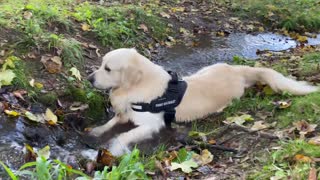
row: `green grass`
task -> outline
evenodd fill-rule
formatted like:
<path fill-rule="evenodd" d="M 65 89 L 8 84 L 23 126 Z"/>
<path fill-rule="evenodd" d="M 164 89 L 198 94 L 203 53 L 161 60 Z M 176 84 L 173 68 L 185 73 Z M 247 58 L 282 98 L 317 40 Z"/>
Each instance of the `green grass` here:
<path fill-rule="evenodd" d="M 293 1 L 283 0 L 245 0 L 247 1 L 239 0 L 232 0 L 232 6 L 237 13 L 245 17 L 249 17 L 253 15 L 257 17 L 270 26 L 280 28 L 284 28 L 291 31 L 316 31 L 320 30 L 320 17 L 319 0 L 297 0 Z"/>
<path fill-rule="evenodd" d="M 166 25 L 161 21 L 161 19 L 149 11 L 146 10 L 141 7 L 127 5 L 115 6 L 106 8 L 101 6 L 95 5 L 85 2 L 76 7 L 75 6 L 75 11 L 72 16 L 78 21 L 87 23 L 94 30 L 92 30 L 104 46 L 111 46 L 115 48 L 123 47 L 140 46 L 136 43 L 142 43 L 142 40 L 145 38 L 146 34 L 150 34 L 154 38 L 158 40 L 162 40 L 166 37 L 167 31 Z M 148 32 L 143 33 L 138 29 L 141 24 L 147 25 Z"/>
<path fill-rule="evenodd" d="M 55 179 L 59 180 L 70 179 L 75 179 L 88 180 L 92 178 L 87 175 L 81 171 L 73 169 L 66 164 L 58 160 L 47 159 L 42 156 L 38 156 L 35 162 L 29 162 L 22 165 L 18 171 L 13 171 L 2 162 L 0 160 L 0 163 L 12 180 L 17 180 L 21 177 L 30 179 L 47 180 L 51 180 Z M 117 166 L 109 167 L 106 166 L 103 171 L 95 171 L 93 179 L 111 179 L 117 180 L 124 179 L 149 179 L 145 171 L 144 166 L 141 161 L 140 153 L 138 149 L 134 149 L 131 153 L 123 155 L 120 159 L 120 162 Z"/>
<path fill-rule="evenodd" d="M 272 177 L 277 177 L 281 179 L 286 179 L 290 177 L 290 179 L 307 179 L 310 169 L 312 166 L 312 162 L 307 162 L 299 161 L 295 160 L 295 155 L 302 155 L 311 158 L 320 158 L 320 150 L 319 146 L 309 144 L 302 140 L 293 140 L 295 141 L 284 142 L 280 142 L 281 148 L 277 150 L 272 151 L 269 156 L 269 160 L 259 163 L 265 164 L 262 169 L 253 174 L 249 176 L 249 179 L 269 179 Z"/>

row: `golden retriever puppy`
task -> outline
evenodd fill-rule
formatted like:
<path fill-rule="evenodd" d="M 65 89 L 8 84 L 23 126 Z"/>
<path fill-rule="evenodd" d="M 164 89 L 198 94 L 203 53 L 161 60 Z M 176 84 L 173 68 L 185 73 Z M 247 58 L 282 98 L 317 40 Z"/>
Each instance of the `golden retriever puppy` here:
<path fill-rule="evenodd" d="M 149 103 L 153 100 L 163 95 L 167 88 L 172 76 L 160 66 L 155 64 L 145 57 L 140 54 L 134 49 L 121 48 L 110 52 L 103 57 L 103 61 L 101 67 L 90 75 L 88 79 L 97 89 L 111 89 L 110 94 L 110 100 L 116 114 L 112 119 L 102 126 L 92 128 L 91 135 L 99 136 L 113 127 L 116 123 L 125 123 L 131 120 L 137 127 L 127 132 L 121 134 L 111 140 L 109 150 L 114 155 L 121 155 L 129 151 L 129 145 L 150 138 L 162 128 L 165 126 L 164 117 L 164 112 L 155 113 L 134 111 L 132 107 L 134 103 Z M 175 108 L 176 112 L 175 117 L 176 122 L 184 122 L 196 120 L 215 112 L 221 111 L 236 98 L 240 98 L 244 93 L 245 88 L 249 87 L 257 82 L 268 84 L 275 92 L 286 91 L 296 95 L 302 95 L 318 91 L 318 87 L 309 85 L 305 82 L 297 81 L 285 77 L 281 74 L 271 69 L 265 68 L 260 68 L 236 65 L 220 64 L 216 64 L 203 68 L 196 73 L 183 79 L 187 84 L 187 88 L 179 105 Z"/>

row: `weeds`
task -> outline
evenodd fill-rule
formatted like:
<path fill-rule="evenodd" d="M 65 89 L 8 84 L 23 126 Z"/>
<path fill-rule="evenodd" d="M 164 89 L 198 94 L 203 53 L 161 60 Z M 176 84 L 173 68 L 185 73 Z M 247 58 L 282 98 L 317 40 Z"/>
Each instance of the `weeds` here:
<path fill-rule="evenodd" d="M 311 167 L 312 167 L 312 162 L 311 158 L 320 158 L 320 151 L 318 146 L 310 144 L 302 140 L 293 140 L 295 141 L 283 142 L 280 143 L 281 147 L 280 149 L 272 152 L 269 159 L 267 163 L 265 161 L 260 163 L 268 164 L 263 167 L 261 171 L 254 174 L 248 179 L 267 179 L 271 178 L 280 179 L 286 179 L 290 177 L 292 179 L 304 179 L 307 177 Z"/>

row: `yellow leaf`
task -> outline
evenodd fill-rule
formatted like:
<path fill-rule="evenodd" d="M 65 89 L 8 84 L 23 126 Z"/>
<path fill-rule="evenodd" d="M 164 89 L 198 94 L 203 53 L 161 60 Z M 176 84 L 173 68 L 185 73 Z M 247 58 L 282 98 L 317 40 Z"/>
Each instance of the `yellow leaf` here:
<path fill-rule="evenodd" d="M 69 71 L 71 72 L 72 76 L 76 77 L 77 79 L 81 81 L 81 76 L 80 72 L 76 67 L 72 67 Z"/>
<path fill-rule="evenodd" d="M 56 125 L 58 120 L 57 116 L 48 108 L 46 110 L 45 116 L 45 120 L 51 125 Z"/>
<path fill-rule="evenodd" d="M 4 111 L 7 115 L 14 116 L 15 117 L 20 115 L 20 113 L 15 111 L 9 110 L 4 110 Z"/>
<path fill-rule="evenodd" d="M 266 86 L 263 88 L 263 92 L 267 95 L 271 95 L 275 93 L 274 92 L 270 86 Z"/>
<path fill-rule="evenodd" d="M 259 32 L 264 32 L 265 31 L 263 27 L 260 27 L 258 28 Z"/>
<path fill-rule="evenodd" d="M 199 165 L 201 166 L 209 163 L 212 162 L 213 158 L 213 154 L 212 156 L 211 152 L 206 149 L 202 150 L 202 151 L 200 155 L 195 153 L 192 155 L 192 159 Z"/>
<path fill-rule="evenodd" d="M 36 88 L 41 89 L 43 88 L 43 84 L 38 82 L 35 82 L 34 85 Z"/>
<path fill-rule="evenodd" d="M 90 25 L 89 25 L 85 23 L 83 23 L 81 28 L 82 28 L 83 31 L 90 31 Z"/>
<path fill-rule="evenodd" d="M 301 42 L 299 43 L 304 43 L 308 42 L 308 37 L 306 36 L 298 36 L 297 41 Z"/>
<path fill-rule="evenodd" d="M 297 154 L 294 156 L 294 160 L 298 162 L 302 162 L 309 163 L 313 160 L 309 157 L 301 154 Z"/>

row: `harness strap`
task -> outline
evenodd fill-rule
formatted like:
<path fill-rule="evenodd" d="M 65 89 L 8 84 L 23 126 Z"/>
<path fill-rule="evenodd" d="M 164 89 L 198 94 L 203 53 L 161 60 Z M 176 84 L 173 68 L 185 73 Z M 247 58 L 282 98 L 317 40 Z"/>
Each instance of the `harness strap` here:
<path fill-rule="evenodd" d="M 176 112 L 175 107 L 177 107 L 180 103 L 183 97 L 187 87 L 187 83 L 184 81 L 179 81 L 177 73 L 170 71 L 167 72 L 171 75 L 171 79 L 168 83 L 168 85 L 167 89 L 163 95 L 153 100 L 149 103 L 133 103 L 131 108 L 135 111 L 140 112 L 148 112 L 155 113 L 164 112 L 164 117 L 165 123 L 167 127 L 171 128 L 171 124 L 175 119 L 175 114 Z"/>

